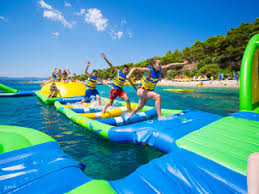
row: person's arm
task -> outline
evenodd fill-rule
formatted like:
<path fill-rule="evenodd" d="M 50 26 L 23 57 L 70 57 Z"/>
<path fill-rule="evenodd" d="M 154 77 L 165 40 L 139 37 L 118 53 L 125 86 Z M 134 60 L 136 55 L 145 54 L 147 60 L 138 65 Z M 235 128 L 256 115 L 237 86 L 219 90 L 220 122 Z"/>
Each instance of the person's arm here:
<path fill-rule="evenodd" d="M 107 59 L 104 53 L 101 53 L 101 55 L 108 65 L 115 71 L 117 72 L 115 73 L 119 73 L 121 71 L 119 69 L 113 66 L 111 62 Z"/>
<path fill-rule="evenodd" d="M 70 72 L 67 68 L 67 75 L 70 75 Z"/>
<path fill-rule="evenodd" d="M 148 73 L 150 73 L 150 69 L 149 68 L 145 68 L 136 67 L 132 68 L 127 76 L 127 79 L 130 79 L 132 75 L 134 72 L 134 71 L 138 71 Z"/>
<path fill-rule="evenodd" d="M 101 80 L 101 83 L 109 87 L 113 87 L 105 81 Z"/>
<path fill-rule="evenodd" d="M 90 64 L 89 60 L 85 69 L 85 73 L 89 78 L 90 76 L 89 72 L 88 74 L 88 69 L 90 65 Z"/>
<path fill-rule="evenodd" d="M 173 63 L 166 65 L 165 65 L 160 68 L 165 69 L 172 67 L 173 66 L 184 65 L 188 64 L 188 61 L 184 61 L 183 63 Z"/>
<path fill-rule="evenodd" d="M 132 83 L 131 79 L 127 79 L 134 89 L 137 91 L 137 90 L 136 86 Z"/>
<path fill-rule="evenodd" d="M 55 66 L 54 71 L 54 73 L 56 73 L 56 69 L 57 70 Z"/>

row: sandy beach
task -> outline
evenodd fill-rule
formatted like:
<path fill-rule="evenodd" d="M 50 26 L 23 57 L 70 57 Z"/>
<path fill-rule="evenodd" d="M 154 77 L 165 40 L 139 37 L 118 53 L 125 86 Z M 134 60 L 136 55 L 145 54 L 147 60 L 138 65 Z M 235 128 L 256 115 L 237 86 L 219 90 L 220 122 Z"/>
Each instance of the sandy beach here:
<path fill-rule="evenodd" d="M 218 87 L 235 88 L 239 88 L 239 81 L 238 84 L 236 80 L 227 80 L 219 81 L 215 80 L 211 81 L 203 81 L 203 85 L 200 86 L 201 81 L 190 81 L 186 82 L 182 81 L 183 82 L 179 81 L 163 80 L 162 79 L 159 83 L 158 81 L 158 85 L 163 86 L 176 86 L 193 87 Z"/>
<path fill-rule="evenodd" d="M 163 79 L 163 80 L 159 81 L 157 85 L 164 86 L 175 86 L 192 87 L 217 87 L 234 88 L 239 88 L 239 81 L 238 84 L 236 80 L 227 80 L 219 81 L 215 80 L 211 81 L 210 80 L 206 81 L 203 81 L 203 85 L 200 85 L 201 81 L 175 81 Z M 19 82 L 22 83 L 42 83 L 46 82 L 46 80 L 42 80 L 40 81 L 35 81 Z M 104 79 L 103 81 L 105 81 Z M 138 80 L 137 82 L 139 82 Z"/>

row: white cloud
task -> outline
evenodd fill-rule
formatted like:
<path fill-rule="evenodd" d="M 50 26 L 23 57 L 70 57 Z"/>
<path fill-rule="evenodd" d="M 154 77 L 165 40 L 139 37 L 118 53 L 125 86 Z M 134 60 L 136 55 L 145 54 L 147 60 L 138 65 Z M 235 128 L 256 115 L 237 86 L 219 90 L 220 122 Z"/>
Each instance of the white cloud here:
<path fill-rule="evenodd" d="M 95 8 L 89 8 L 91 9 L 87 9 L 87 14 L 85 15 L 85 19 L 86 23 L 89 23 L 93 25 L 97 28 L 97 31 L 104 31 L 108 24 L 107 25 L 108 19 L 104 18 L 100 10 L 99 10 Z"/>
<path fill-rule="evenodd" d="M 56 10 L 44 10 L 43 15 L 43 17 L 47 18 L 54 21 L 58 21 L 62 23 L 65 27 L 72 28 L 73 26 L 73 24 L 68 22 L 64 17 L 60 11 Z"/>
<path fill-rule="evenodd" d="M 61 34 L 59 32 L 53 32 L 52 35 L 57 37 Z"/>
<path fill-rule="evenodd" d="M 8 21 L 5 17 L 1 16 L 0 15 L 0 20 L 5 21 L 3 22 L 8 22 Z"/>
<path fill-rule="evenodd" d="M 54 21 L 58 21 L 62 23 L 65 27 L 72 28 L 75 23 L 71 22 L 73 23 L 68 22 L 64 17 L 60 11 L 52 8 L 52 6 L 44 2 L 44 0 L 39 0 L 38 2 L 41 6 L 44 10 L 45 9 L 43 13 L 43 17 L 47 18 Z"/>
<path fill-rule="evenodd" d="M 121 31 L 117 32 L 117 35 L 118 39 L 121 39 L 123 34 L 123 33 L 124 32 Z"/>
<path fill-rule="evenodd" d="M 39 0 L 38 2 L 42 8 L 48 9 L 52 9 L 52 6 L 49 5 L 42 0 Z"/>
<path fill-rule="evenodd" d="M 71 5 L 71 4 L 65 1 L 64 4 L 66 7 L 70 7 Z"/>
<path fill-rule="evenodd" d="M 114 39 L 121 39 L 123 35 L 123 32 L 121 31 L 116 32 L 112 30 L 111 31 L 111 37 Z"/>
<path fill-rule="evenodd" d="M 80 12 L 75 12 L 75 15 L 79 15 L 79 16 L 84 14 L 86 10 L 84 9 L 80 9 Z"/>

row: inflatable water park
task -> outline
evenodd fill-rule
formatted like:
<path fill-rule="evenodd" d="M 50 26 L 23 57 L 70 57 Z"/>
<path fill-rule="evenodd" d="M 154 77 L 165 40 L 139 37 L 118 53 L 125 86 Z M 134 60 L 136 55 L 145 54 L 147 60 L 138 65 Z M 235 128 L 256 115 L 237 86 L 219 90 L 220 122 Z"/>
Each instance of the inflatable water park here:
<path fill-rule="evenodd" d="M 126 102 L 117 100 L 104 114 L 98 106 L 93 106 L 91 101 L 81 103 L 86 88 L 84 84 L 75 82 L 57 83 L 58 90 L 56 98 L 47 98 L 49 91 L 50 83 L 43 86 L 40 90 L 35 92 L 41 101 L 50 106 L 54 105 L 57 110 L 75 123 L 81 126 L 87 131 L 102 137 L 104 141 L 111 141 L 121 144 L 137 144 L 141 146 L 150 146 L 164 153 L 162 157 L 154 159 L 136 169 L 132 174 L 118 180 L 99 180 L 86 176 L 83 172 L 86 167 L 83 163 L 78 162 L 61 150 L 57 142 L 51 137 L 34 129 L 15 126 L 0 125 L 0 193 L 69 193 L 73 194 L 82 193 L 169 193 L 247 193 L 246 172 L 248 156 L 252 153 L 259 152 L 259 33 L 251 38 L 244 53 L 241 66 L 240 83 L 240 111 L 224 117 L 219 115 L 196 110 L 180 110 L 162 109 L 163 119 L 158 120 L 156 109 L 151 106 L 145 106 L 128 120 Z M 12 97 L 19 92 L 5 86 L 1 85 L 1 89 Z M 131 109 L 135 108 L 137 104 L 131 103 Z M 176 90 L 176 92 L 191 92 L 193 91 Z M 102 97 L 103 103 L 109 100 Z"/>

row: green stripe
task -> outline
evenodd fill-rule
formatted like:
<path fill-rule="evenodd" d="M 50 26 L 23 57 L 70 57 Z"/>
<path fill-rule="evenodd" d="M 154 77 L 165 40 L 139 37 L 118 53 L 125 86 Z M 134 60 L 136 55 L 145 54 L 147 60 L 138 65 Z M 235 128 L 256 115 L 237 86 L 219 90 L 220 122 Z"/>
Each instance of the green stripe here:
<path fill-rule="evenodd" d="M 59 103 L 61 102 L 56 101 L 54 104 L 57 110 L 64 114 L 70 119 L 81 126 L 85 128 L 89 131 L 93 132 L 107 139 L 108 139 L 108 135 L 109 131 L 113 126 L 105 124 L 102 123 L 95 120 L 89 119 L 83 116 L 76 113 L 70 109 L 65 107 L 64 106 Z"/>
<path fill-rule="evenodd" d="M 39 144 L 51 141 L 55 141 L 53 138 L 39 131 L 29 128 L 13 126 L 4 125 L 0 125 L 0 153 L 4 153 L 23 148 Z"/>
<path fill-rule="evenodd" d="M 89 182 L 82 185 L 73 190 L 68 192 L 68 194 L 82 194 L 80 193 L 87 194 L 116 194 L 116 193 L 107 181 L 103 180 L 91 180 L 93 181 L 89 181 Z"/>
<path fill-rule="evenodd" d="M 204 127 L 201 129 L 193 132 L 176 141 L 176 144 L 181 148 L 183 148 L 207 158 L 244 175 L 246 175 L 247 159 L 250 154 L 255 152 L 259 152 L 259 122 L 243 119 L 231 117 L 225 117 Z"/>

